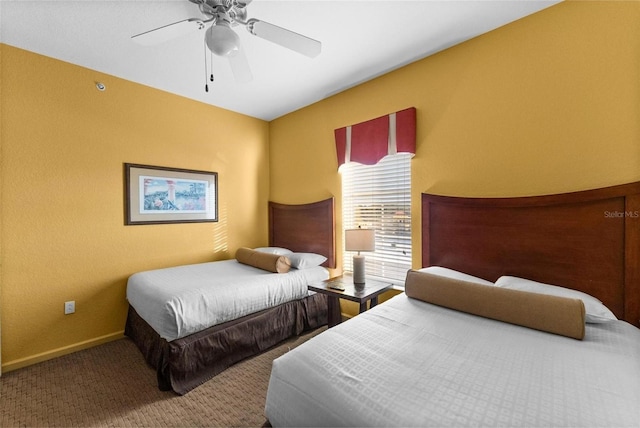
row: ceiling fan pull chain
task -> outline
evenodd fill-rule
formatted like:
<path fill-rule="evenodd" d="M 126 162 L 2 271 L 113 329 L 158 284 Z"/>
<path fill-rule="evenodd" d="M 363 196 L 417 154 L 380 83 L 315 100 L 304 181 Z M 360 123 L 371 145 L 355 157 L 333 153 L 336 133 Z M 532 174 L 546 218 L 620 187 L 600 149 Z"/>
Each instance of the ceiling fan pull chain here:
<path fill-rule="evenodd" d="M 210 81 L 213 82 L 214 82 L 213 65 L 213 53 L 210 51 L 209 50 L 210 64 L 211 72 L 210 77 Z M 206 46 L 206 41 L 205 44 Z"/>
<path fill-rule="evenodd" d="M 208 71 L 207 62 L 207 50 L 206 41 L 204 44 L 204 56 L 205 76 L 205 92 L 207 92 L 208 94 L 209 90 L 207 80 Z M 213 76 L 213 74 L 210 75 Z"/>

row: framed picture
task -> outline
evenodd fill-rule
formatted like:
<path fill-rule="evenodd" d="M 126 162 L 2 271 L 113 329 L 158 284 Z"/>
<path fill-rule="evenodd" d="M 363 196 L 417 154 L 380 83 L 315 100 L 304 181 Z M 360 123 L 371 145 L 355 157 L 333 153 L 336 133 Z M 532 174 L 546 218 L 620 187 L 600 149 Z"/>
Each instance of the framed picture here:
<path fill-rule="evenodd" d="M 145 165 L 125 163 L 125 225 L 154 224 L 200 222 L 218 222 L 217 179 L 217 172 L 212 172 L 191 170 Z"/>

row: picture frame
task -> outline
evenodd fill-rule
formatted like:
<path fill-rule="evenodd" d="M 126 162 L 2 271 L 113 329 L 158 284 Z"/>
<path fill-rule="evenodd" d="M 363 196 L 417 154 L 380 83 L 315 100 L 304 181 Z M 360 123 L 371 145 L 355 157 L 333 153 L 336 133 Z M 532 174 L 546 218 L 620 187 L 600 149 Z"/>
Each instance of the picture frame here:
<path fill-rule="evenodd" d="M 218 222 L 218 176 L 217 172 L 204 171 L 156 166 L 128 163 L 124 163 L 125 211 L 125 225 L 135 225 L 181 223 L 212 222 Z"/>

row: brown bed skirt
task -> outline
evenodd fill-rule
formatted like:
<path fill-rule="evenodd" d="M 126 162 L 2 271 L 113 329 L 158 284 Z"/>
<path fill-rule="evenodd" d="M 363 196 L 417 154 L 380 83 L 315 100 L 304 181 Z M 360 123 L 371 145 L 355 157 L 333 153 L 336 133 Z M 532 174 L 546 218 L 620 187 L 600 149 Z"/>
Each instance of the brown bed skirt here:
<path fill-rule="evenodd" d="M 141 351 L 146 361 L 157 371 L 158 387 L 162 390 L 172 390 L 182 396 L 237 362 L 261 352 L 288 338 L 327 324 L 327 296 L 317 293 L 307 297 L 212 327 L 192 335 L 169 342 L 161 338 L 150 325 L 143 320 L 130 305 L 125 328 L 125 335 L 131 338 Z"/>

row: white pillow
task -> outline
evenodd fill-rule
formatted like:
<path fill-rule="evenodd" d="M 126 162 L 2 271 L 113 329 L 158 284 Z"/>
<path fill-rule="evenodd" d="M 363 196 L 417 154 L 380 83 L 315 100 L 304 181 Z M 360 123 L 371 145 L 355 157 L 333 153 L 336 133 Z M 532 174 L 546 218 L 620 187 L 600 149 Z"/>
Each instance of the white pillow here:
<path fill-rule="evenodd" d="M 291 253 L 286 255 L 289 259 L 293 268 L 302 269 L 319 266 L 327 260 L 326 257 L 319 254 L 313 253 Z"/>
<path fill-rule="evenodd" d="M 288 255 L 292 253 L 292 251 L 288 249 L 279 247 L 259 247 L 254 249 L 255 251 L 279 255 Z"/>
<path fill-rule="evenodd" d="M 465 281 L 472 282 L 484 285 L 490 285 L 492 286 L 496 284 L 478 277 L 467 274 L 451 269 L 438 266 L 431 266 L 417 270 L 420 272 L 425 272 L 436 275 Z"/>
<path fill-rule="evenodd" d="M 585 306 L 586 315 L 585 320 L 588 323 L 602 323 L 617 320 L 616 316 L 598 299 L 586 293 L 563 287 L 510 276 L 502 276 L 496 281 L 495 285 L 500 287 L 526 291 L 537 293 L 577 299 L 581 299 Z"/>

